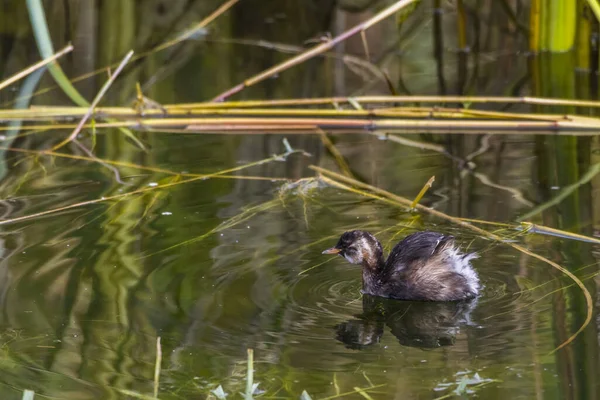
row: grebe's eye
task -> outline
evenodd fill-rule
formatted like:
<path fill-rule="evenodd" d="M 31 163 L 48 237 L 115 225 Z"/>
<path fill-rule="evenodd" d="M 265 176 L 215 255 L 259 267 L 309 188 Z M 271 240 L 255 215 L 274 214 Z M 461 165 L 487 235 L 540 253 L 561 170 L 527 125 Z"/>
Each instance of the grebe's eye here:
<path fill-rule="evenodd" d="M 347 252 L 355 252 L 358 250 L 355 247 L 351 246 L 347 248 Z"/>

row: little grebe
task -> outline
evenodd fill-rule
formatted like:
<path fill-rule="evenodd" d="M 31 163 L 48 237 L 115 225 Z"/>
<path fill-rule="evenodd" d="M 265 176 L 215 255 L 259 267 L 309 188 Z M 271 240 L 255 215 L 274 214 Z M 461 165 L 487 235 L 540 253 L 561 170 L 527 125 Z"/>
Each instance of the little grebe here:
<path fill-rule="evenodd" d="M 412 234 L 406 237 L 393 248 L 386 261 L 384 260 L 383 249 L 379 241 L 368 232 L 355 230 L 343 233 L 335 247 L 325 250 L 322 254 L 338 254 L 346 258 L 351 264 L 362 264 L 363 293 L 383 297 L 404 300 L 443 301 L 454 301 L 473 298 L 478 295 L 480 287 L 478 275 L 470 264 L 470 260 L 478 256 L 474 253 L 463 255 L 455 245 L 453 237 L 439 233 L 426 231 Z"/>

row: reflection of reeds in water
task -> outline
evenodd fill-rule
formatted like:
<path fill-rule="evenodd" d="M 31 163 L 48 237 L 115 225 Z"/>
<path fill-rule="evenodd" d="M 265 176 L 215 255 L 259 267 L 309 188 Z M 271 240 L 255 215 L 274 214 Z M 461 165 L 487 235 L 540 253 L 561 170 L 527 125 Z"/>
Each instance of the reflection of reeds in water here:
<path fill-rule="evenodd" d="M 71 332 L 86 332 L 85 338 L 93 343 L 85 343 L 81 338 L 70 342 L 50 356 L 57 370 L 68 372 L 77 369 L 70 357 L 75 352 L 82 355 L 81 366 L 94 360 L 96 347 L 113 340 L 126 353 L 135 349 L 149 350 L 153 345 L 149 338 L 136 340 L 136 329 L 153 330 L 152 325 L 145 319 L 138 320 L 128 301 L 136 296 L 146 283 L 148 265 L 131 249 L 138 249 L 142 241 L 137 233 L 149 228 L 154 221 L 153 211 L 167 201 L 168 189 L 184 184 L 212 178 L 232 179 L 233 189 L 229 195 L 219 197 L 219 201 L 229 203 L 216 214 L 222 220 L 196 237 L 187 238 L 164 248 L 148 250 L 144 257 L 155 261 L 221 233 L 225 234 L 213 249 L 211 267 L 223 278 L 219 283 L 225 287 L 241 275 L 254 274 L 258 284 L 252 287 L 251 300 L 265 312 L 253 320 L 252 340 L 259 342 L 264 339 L 261 332 L 270 329 L 285 332 L 291 330 L 289 316 L 272 321 L 268 314 L 284 313 L 289 310 L 284 290 L 276 292 L 288 283 L 315 271 L 322 264 L 313 264 L 311 260 L 296 260 L 322 241 L 320 212 L 332 210 L 327 201 L 311 194 L 322 189 L 323 181 L 364 197 L 366 188 L 378 194 L 369 200 L 403 208 L 414 208 L 418 199 L 410 205 L 378 189 L 383 184 L 395 183 L 384 177 L 381 168 L 369 168 L 369 175 L 360 176 L 365 171 L 355 166 L 377 156 L 377 152 L 364 156 L 361 149 L 347 162 L 335 144 L 324 134 L 349 132 L 363 134 L 365 129 L 379 129 L 375 134 L 408 145 L 434 151 L 465 167 L 460 178 L 472 176 L 488 187 L 507 192 L 522 207 L 530 209 L 533 203 L 521 190 L 499 182 L 498 177 L 468 168 L 475 158 L 489 153 L 489 142 L 485 137 L 478 148 L 472 148 L 465 154 L 457 154 L 474 143 L 455 142 L 455 147 L 416 141 L 388 135 L 394 129 L 413 129 L 412 133 L 433 132 L 465 133 L 469 131 L 493 130 L 504 133 L 532 134 L 521 129 L 526 128 L 566 133 L 570 130 L 595 134 L 600 124 L 598 118 L 575 115 L 575 107 L 599 108 L 598 101 L 555 99 L 548 97 L 481 97 L 459 96 L 448 97 L 394 96 L 372 96 L 356 98 L 345 97 L 317 99 L 185 104 L 168 105 L 154 109 L 138 108 L 96 108 L 92 107 L 66 108 L 50 107 L 19 111 L 0 111 L 0 119 L 23 122 L 28 136 L 38 140 L 35 129 L 43 129 L 55 134 L 58 122 L 63 128 L 74 129 L 66 140 L 56 142 L 55 149 L 72 140 L 78 134 L 76 119 L 82 128 L 96 130 L 100 134 L 107 132 L 106 127 L 118 127 L 124 133 L 130 128 L 191 133 L 219 130 L 223 133 L 250 133 L 279 132 L 320 134 L 333 159 L 325 162 L 337 165 L 347 178 L 357 177 L 354 181 L 344 181 L 333 175 L 321 180 L 308 179 L 305 161 L 290 160 L 275 166 L 277 158 L 269 158 L 279 139 L 245 137 L 236 159 L 256 159 L 257 148 L 271 149 L 262 161 L 252 164 L 262 170 L 254 176 L 240 174 L 240 170 L 250 165 L 209 174 L 178 173 L 165 168 L 150 167 L 125 161 L 134 159 L 132 152 L 123 151 L 124 137 L 111 137 L 106 140 L 112 160 L 46 151 L 2 148 L 9 151 L 29 153 L 34 157 L 24 159 L 43 169 L 45 157 L 74 159 L 98 163 L 105 166 L 168 176 L 155 187 L 130 190 L 124 193 L 115 193 L 114 186 L 105 190 L 108 196 L 80 202 L 70 198 L 61 200 L 61 205 L 57 206 L 55 197 L 42 204 L 37 197 L 35 205 L 26 197 L 16 203 L 24 205 L 24 210 L 13 209 L 0 224 L 7 226 L 11 223 L 40 221 L 55 227 L 67 220 L 71 212 L 79 212 L 77 222 L 100 227 L 95 242 L 107 247 L 105 252 L 87 264 L 66 250 L 57 251 L 38 271 L 55 278 L 52 284 L 44 289 L 47 301 L 45 315 L 55 303 L 55 299 L 68 292 L 71 303 L 63 307 L 67 320 L 66 327 L 59 329 L 59 336 L 66 340 Z M 591 320 L 591 296 L 581 282 L 596 275 L 575 276 L 565 269 L 521 246 L 507 242 L 533 234 L 560 235 L 564 238 L 597 243 L 597 239 L 581 234 L 550 229 L 538 224 L 509 224 L 497 227 L 500 231 L 484 231 L 479 225 L 492 225 L 487 221 L 471 221 L 451 217 L 447 214 L 464 215 L 463 211 L 443 214 L 419 206 L 415 217 L 392 227 L 382 228 L 377 220 L 371 224 L 377 229 L 397 230 L 394 235 L 402 234 L 402 228 L 419 228 L 419 213 L 431 213 L 456 225 L 460 230 L 469 229 L 471 235 L 495 240 L 502 246 L 507 245 L 522 253 L 522 258 L 532 257 L 549 264 L 571 278 L 576 283 L 557 290 L 575 296 L 570 288 L 583 289 L 587 316 L 576 321 L 581 328 L 572 335 L 565 329 L 559 331 L 557 346 L 561 347 L 570 342 Z M 372 48 L 365 39 L 364 30 L 412 1 L 395 2 L 373 17 L 327 43 L 323 43 L 285 62 L 258 74 L 221 96 L 227 96 L 323 53 L 353 33 L 362 34 L 365 51 L 371 56 Z M 8 271 L 9 261 L 22 246 L 37 243 L 25 233 L 15 232 L 20 244 L 10 243 L 6 247 L 15 250 L 2 260 L 3 301 L 9 318 L 17 318 L 14 314 L 19 309 L 7 292 L 13 281 L 21 281 L 20 286 L 36 281 L 29 270 Z M 588 173 L 578 178 L 574 175 L 568 186 L 552 200 L 525 214 L 524 219 L 540 215 L 547 219 L 547 209 L 561 205 L 597 174 L 599 168 L 591 166 Z M 243 225 L 247 222 L 252 225 L 251 235 L 254 240 L 254 253 L 246 257 L 245 265 L 226 276 L 224 272 L 244 254 L 232 254 L 233 240 L 246 235 Z M 495 112 L 475 108 L 493 105 L 512 105 L 517 104 L 532 106 L 569 106 L 568 112 L 537 113 Z M 236 3 L 232 0 L 226 2 L 205 20 L 171 40 L 155 47 L 149 54 L 166 49 L 189 38 Z M 82 320 L 93 311 L 92 287 L 99 299 L 103 296 L 115 301 L 95 311 L 105 322 L 120 326 L 115 332 L 107 332 L 103 327 Z M 463 1 L 457 3 L 459 11 L 459 46 L 464 50 L 469 40 L 468 26 L 473 11 L 466 13 Z M 119 371 L 139 368 L 148 376 L 149 367 L 129 361 L 122 361 L 105 349 L 100 356 Z M 363 217 L 374 208 L 353 198 L 340 214 Z M 3 186 L 17 191 L 38 179 L 28 171 L 19 177 L 20 182 L 15 182 L 14 174 L 3 181 Z M 308 150 L 321 160 L 321 150 L 317 138 L 297 138 L 296 146 Z M 464 53 L 460 59 L 459 87 L 462 93 L 470 93 L 464 72 L 466 58 Z M 452 343 L 449 330 L 432 335 L 431 343 Z M 540 65 L 535 80 L 552 82 L 553 77 L 546 74 L 554 69 Z M 103 203 L 111 204 L 108 208 L 94 214 L 83 214 L 81 208 Z M 570 39 L 569 35 L 561 36 L 559 28 L 552 49 L 561 50 Z M 71 235 L 75 227 L 71 226 L 54 237 L 52 245 Z M 372 182 L 378 180 L 376 185 L 358 190 L 350 186 L 361 180 Z M 278 343 L 273 353 L 280 360 L 285 357 L 286 343 Z M 295 180 L 277 193 L 277 185 L 266 180 Z M 101 52 L 107 64 L 123 54 L 111 54 L 104 47 Z M 520 28 L 518 15 L 512 15 L 509 3 L 501 2 L 515 25 Z M 562 328 L 566 327 L 565 308 L 556 306 Z M 125 26 L 128 39 L 118 43 L 122 46 L 131 46 L 132 31 L 130 26 Z M 560 68 L 561 83 L 571 78 L 569 68 Z M 426 329 L 431 321 L 423 320 L 407 329 Z M 120 26 L 105 24 L 103 28 L 118 36 Z M 43 183 L 48 190 L 48 182 L 62 181 L 59 175 L 50 175 Z M 580 217 L 572 206 L 568 211 L 568 220 L 576 220 Z M 506 316 L 518 310 L 510 308 L 490 317 Z M 574 153 L 564 154 L 562 160 L 567 160 L 571 169 Z M 440 63 L 438 76 L 446 78 L 447 69 Z M 194 342 L 193 326 L 187 332 L 190 345 Z M 555 293 L 551 291 L 526 306 L 530 306 Z M 164 71 L 162 67 L 148 82 L 154 82 Z M 197 311 L 210 295 L 205 294 L 198 302 Z M 366 336 L 374 337 L 380 329 L 376 326 Z M 441 39 L 441 16 L 435 24 Z M 128 385 L 129 379 L 117 379 L 119 385 Z M 359 393 L 367 398 L 366 390 L 357 389 L 352 393 Z M 132 86 L 134 76 L 130 75 L 125 86 Z M 268 268 L 283 260 L 279 270 Z M 409 337 L 403 324 L 400 337 Z M 382 73 L 377 65 L 372 72 L 375 76 Z M 439 312 L 446 320 L 452 319 L 447 312 Z M 306 232 L 313 237 L 311 242 L 304 241 Z M 132 11 L 126 4 L 111 4 Z M 106 268 L 110 265 L 118 265 L 117 272 Z M 93 124 L 84 124 L 88 116 L 93 118 Z M 386 80 L 393 91 L 394 85 L 392 78 Z M 539 91 L 538 96 L 557 96 Z M 583 52 L 578 50 L 578 60 L 584 59 Z M 518 208 L 512 204 L 506 208 L 510 211 Z M 115 173 L 117 183 L 122 183 L 121 177 Z M 532 29 L 532 39 L 540 32 Z M 13 81 L 0 83 L 0 89 Z M 56 190 L 65 192 L 64 188 L 55 185 Z M 433 103 L 432 107 L 425 107 L 422 103 Z M 236 287 L 232 284 L 231 293 L 236 293 Z M 435 106 L 450 103 L 447 108 Z M 313 321 L 305 314 L 307 324 Z M 364 68 L 373 68 L 369 64 L 363 63 Z M 333 398 L 344 395 L 338 391 Z M 315 109 L 316 106 L 335 109 Z M 570 253 L 576 260 L 576 250 Z M 84 279 L 76 274 L 83 271 Z M 571 28 L 563 26 L 563 33 Z M 119 99 L 127 97 L 121 92 Z M 551 4 L 543 1 L 534 4 Z M 438 46 L 441 56 L 443 46 Z M 20 217 L 12 218 L 19 211 Z M 0 127 L 6 131 L 12 127 Z M 247 206 L 251 200 L 255 206 Z M 79 263 L 72 269 L 71 263 Z M 106 381 L 104 376 L 97 381 Z"/>

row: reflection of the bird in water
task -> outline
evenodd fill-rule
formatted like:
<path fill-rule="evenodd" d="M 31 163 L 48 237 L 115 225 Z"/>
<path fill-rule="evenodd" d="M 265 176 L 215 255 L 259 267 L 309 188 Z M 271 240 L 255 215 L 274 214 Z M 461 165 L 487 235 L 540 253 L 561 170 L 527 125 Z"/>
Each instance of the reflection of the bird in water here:
<path fill-rule="evenodd" d="M 470 313 L 476 307 L 477 299 L 457 302 L 415 302 L 392 300 L 363 294 L 363 313 L 335 327 L 336 338 L 345 344 L 347 348 L 360 350 L 379 342 L 384 332 L 385 324 L 389 327 L 392 334 L 398 339 L 401 345 L 422 348 L 434 348 L 453 345 L 461 326 L 471 325 Z"/>

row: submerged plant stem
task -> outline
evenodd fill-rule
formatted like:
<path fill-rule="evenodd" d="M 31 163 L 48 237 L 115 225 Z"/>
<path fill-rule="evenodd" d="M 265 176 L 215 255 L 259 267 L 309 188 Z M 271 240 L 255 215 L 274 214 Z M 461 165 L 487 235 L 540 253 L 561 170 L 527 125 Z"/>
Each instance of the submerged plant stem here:
<path fill-rule="evenodd" d="M 103 86 L 100 90 L 90 106 L 89 106 L 88 110 L 70 136 L 52 148 L 53 151 L 56 151 L 76 138 L 79 133 L 91 115 L 93 113 L 94 109 L 120 73 L 133 55 L 133 51 L 130 51 L 123 59 L 118 67 Z"/>
<path fill-rule="evenodd" d="M 4 220 L 0 220 L 0 225 L 5 225 L 56 213 L 89 205 L 101 203 L 113 200 L 118 200 L 130 196 L 167 188 L 183 184 L 201 180 L 204 180 L 215 176 L 222 175 L 241 170 L 249 167 L 263 164 L 270 161 L 279 160 L 291 153 L 285 153 L 283 154 L 275 155 L 269 158 L 261 160 L 240 166 L 201 176 L 194 177 L 189 179 L 179 181 L 140 189 L 125 193 L 86 201 L 73 204 L 66 206 L 26 215 L 19 217 Z M 301 153 L 301 150 L 294 150 L 294 153 Z"/>

